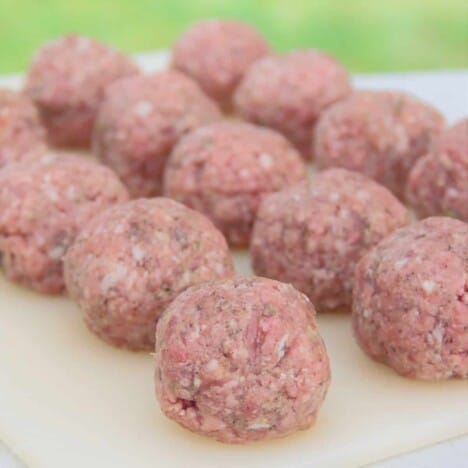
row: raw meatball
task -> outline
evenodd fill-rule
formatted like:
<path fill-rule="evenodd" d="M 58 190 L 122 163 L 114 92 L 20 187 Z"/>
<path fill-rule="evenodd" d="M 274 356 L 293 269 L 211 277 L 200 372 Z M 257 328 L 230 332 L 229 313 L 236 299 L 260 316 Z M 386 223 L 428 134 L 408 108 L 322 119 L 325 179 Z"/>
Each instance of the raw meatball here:
<path fill-rule="evenodd" d="M 225 442 L 242 443 L 285 436 L 295 431 L 307 429 L 314 424 L 319 409 L 326 395 L 330 380 L 330 368 L 326 349 L 317 329 L 314 307 L 306 297 L 291 286 L 264 278 L 237 278 L 232 280 L 218 281 L 192 287 L 177 298 L 168 308 L 157 327 L 156 350 L 156 393 L 163 411 L 169 417 L 190 430 Z"/>
<path fill-rule="evenodd" d="M 105 87 L 116 79 L 137 73 L 138 69 L 129 57 L 95 40 L 81 36 L 70 35 L 58 39 L 45 45 L 40 49 L 32 63 L 26 79 L 25 91 L 39 108 L 43 123 L 47 129 L 50 143 L 57 146 L 88 146 L 97 109 L 102 97 Z"/>
<path fill-rule="evenodd" d="M 62 266 L 62 257 L 81 228 L 95 214 L 111 205 L 128 199 L 127 191 L 118 179 L 109 169 L 83 157 L 66 154 L 54 155 L 44 154 L 40 161 L 33 163 L 27 162 L 9 165 L 0 172 L 0 264 L 10 279 L 43 293 L 54 294 L 61 293 L 64 289 Z"/>
<path fill-rule="evenodd" d="M 270 49 L 265 39 L 254 29 L 250 25 L 237 21 L 226 21 L 212 20 L 199 22 L 186 31 L 174 46 L 172 54 L 172 66 L 196 80 L 206 93 L 225 107 L 230 107 L 231 96 L 247 69 L 254 61 L 268 53 Z"/>
<path fill-rule="evenodd" d="M 183 134 L 201 125 L 220 119 L 221 114 L 215 103 L 204 95 L 195 82 L 174 70 L 120 80 L 109 87 L 99 112 L 93 138 L 93 150 L 102 161 L 114 169 L 124 182 L 133 196 L 151 196 L 160 194 L 163 170 L 166 159 L 173 146 Z"/>
<path fill-rule="evenodd" d="M 79 305 L 90 330 L 112 345 L 138 350 L 149 350 L 154 348 L 156 322 L 169 303 L 182 291 L 191 285 L 210 280 L 233 276 L 233 264 L 225 239 L 204 216 L 174 201 L 162 198 L 136 200 L 112 208 L 95 217 L 83 230 L 77 240 L 67 253 L 64 263 L 67 288 L 71 296 Z"/>
<path fill-rule="evenodd" d="M 43 145 L 44 139 L 44 131 L 40 124 L 38 113 L 34 105 L 30 99 L 24 95 L 16 92 L 4 89 L 0 89 L 0 168 L 11 162 L 17 162 L 22 160 L 27 154 L 36 152 L 37 148 Z"/>
<path fill-rule="evenodd" d="M 271 56 L 260 59 L 251 66 L 238 88 L 234 98 L 236 110 L 244 118 L 253 122 L 271 127 L 281 132 L 295 144 L 305 158 L 310 158 L 313 129 L 319 115 L 326 107 L 348 95 L 351 90 L 351 86 L 348 74 L 344 68 L 330 56 L 314 50 L 292 52 L 283 56 Z"/>
<path fill-rule="evenodd" d="M 468 118 L 465 118 L 444 132 L 431 152 L 424 157 L 420 158 L 411 171 L 408 181 L 406 194 L 408 200 L 419 216 L 423 217 L 440 214 L 456 217 L 468 222 Z"/>
<path fill-rule="evenodd" d="M 441 217 L 433 217 L 398 230 L 365 255 L 357 265 L 354 283 L 352 321 L 356 338 L 363 350 L 373 358 L 388 365 L 404 376 L 430 380 L 457 378 L 468 378 L 468 225 L 460 221 Z"/>
<path fill-rule="evenodd" d="M 384 185 L 400 198 L 404 196 L 404 190 L 409 171 L 418 158 L 426 154 L 435 139 L 443 129 L 444 119 L 436 109 L 412 96 L 400 92 L 378 91 L 356 91 L 348 98 L 336 104 L 323 113 L 316 127 L 313 152 L 319 168 L 340 167 L 360 172 Z"/>
<path fill-rule="evenodd" d="M 258 274 L 291 283 L 306 294 L 320 311 L 350 306 L 353 272 L 356 262 L 372 247 L 394 230 L 408 222 L 407 210 L 387 189 L 359 174 L 342 169 L 332 169 L 316 175 L 311 182 L 302 183 L 266 198 L 259 210 L 254 227 L 250 249 L 254 271 Z"/>
<path fill-rule="evenodd" d="M 306 173 L 304 164 L 296 150 L 284 137 L 269 129 L 234 121 L 223 121 L 197 129 L 183 138 L 175 148 L 168 161 L 164 181 L 164 190 L 166 195 L 206 214 L 225 235 L 232 245 L 244 245 L 248 244 L 256 212 L 261 201 L 265 195 L 279 190 L 304 178 Z"/>

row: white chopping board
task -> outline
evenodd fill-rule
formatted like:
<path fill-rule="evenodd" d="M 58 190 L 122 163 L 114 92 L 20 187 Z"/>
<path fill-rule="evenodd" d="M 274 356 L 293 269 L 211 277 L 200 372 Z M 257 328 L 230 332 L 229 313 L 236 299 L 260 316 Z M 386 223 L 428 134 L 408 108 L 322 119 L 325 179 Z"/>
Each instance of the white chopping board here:
<path fill-rule="evenodd" d="M 321 315 L 319 325 L 330 355 L 333 377 L 329 393 L 314 428 L 284 439 L 243 446 L 229 446 L 190 433 L 165 418 L 156 404 L 153 388 L 153 364 L 151 355 L 117 350 L 106 345 L 87 331 L 75 306 L 67 299 L 42 296 L 9 283 L 0 274 L 0 438 L 29 468 L 131 468 L 162 467 L 220 468 L 255 467 L 288 468 L 357 466 L 456 436 L 468 432 L 468 381 L 429 383 L 403 379 L 387 368 L 368 359 L 358 348 L 351 336 L 349 316 L 343 315 Z M 467 114 L 468 73 L 430 74 L 363 77 L 356 80 L 359 86 L 407 89 L 432 102 L 445 112 L 450 122 Z M 146 70 L 164 65 L 165 56 L 152 54 L 141 57 Z M 238 273 L 250 273 L 246 253 L 235 253 Z M 10 80 L 10 85 L 17 86 L 18 80 Z"/>

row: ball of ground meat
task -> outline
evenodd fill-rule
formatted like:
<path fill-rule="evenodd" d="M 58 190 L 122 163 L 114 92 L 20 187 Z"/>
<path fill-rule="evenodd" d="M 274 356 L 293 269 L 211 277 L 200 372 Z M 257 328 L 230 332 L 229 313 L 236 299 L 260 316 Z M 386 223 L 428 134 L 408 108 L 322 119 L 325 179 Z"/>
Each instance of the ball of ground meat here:
<path fill-rule="evenodd" d="M 38 107 L 43 123 L 47 129 L 49 142 L 56 146 L 68 146 L 85 147 L 89 145 L 93 125 L 98 106 L 102 98 L 104 90 L 110 83 L 122 77 L 138 73 L 138 68 L 129 57 L 93 39 L 81 36 L 69 35 L 46 44 L 39 50 L 30 67 L 26 80 L 25 91 Z"/>
<path fill-rule="evenodd" d="M 354 284 L 352 321 L 355 335 L 362 349 L 373 358 L 390 366 L 403 376 L 429 380 L 457 378 L 468 378 L 468 224 L 450 218 L 432 217 L 398 230 L 384 240 L 362 258 L 356 268 Z"/>
<path fill-rule="evenodd" d="M 352 280 L 355 263 L 373 246 L 393 231 L 408 222 L 407 210 L 386 188 L 359 174 L 342 169 L 331 169 L 318 174 L 309 182 L 302 183 L 266 198 L 259 209 L 253 231 L 250 249 L 254 271 L 258 274 L 291 283 L 308 296 L 320 311 L 341 308 L 347 308 L 351 305 Z"/>
<path fill-rule="evenodd" d="M 286 55 L 269 56 L 258 60 L 249 69 L 237 90 L 234 97 L 235 107 L 240 116 L 252 122 L 271 127 L 282 133 L 293 142 L 305 158 L 309 158 L 314 126 L 319 115 L 326 107 L 348 95 L 352 89 L 347 71 L 330 56 L 314 50 L 292 52 Z"/>
<path fill-rule="evenodd" d="M 468 118 L 465 118 L 442 133 L 434 148 L 425 156 L 419 159 L 410 172 L 406 189 L 406 195 L 409 202 L 419 216 L 424 217 L 435 215 L 443 215 L 455 217 L 468 222 Z"/>
<path fill-rule="evenodd" d="M 63 256 L 84 224 L 97 213 L 113 204 L 128 200 L 128 194 L 122 183 L 109 169 L 83 157 L 66 154 L 44 154 L 39 161 L 11 164 L 0 171 L 0 264 L 8 278 L 43 293 L 54 294 L 61 293 L 64 289 L 62 262 Z"/>
<path fill-rule="evenodd" d="M 194 25 L 183 34 L 173 48 L 172 55 L 172 66 L 196 80 L 206 93 L 226 108 L 230 107 L 231 96 L 249 66 L 255 61 L 269 52 L 270 48 L 265 39 L 253 28 L 249 25 L 238 21 L 228 21 L 212 20 L 210 21 L 202 21 Z"/>
<path fill-rule="evenodd" d="M 16 162 L 20 161 L 28 154 L 36 151 L 39 146 L 43 146 L 45 136 L 45 132 L 40 123 L 38 112 L 31 100 L 24 95 L 16 92 L 5 89 L 0 89 L 0 168 L 11 162 Z"/>
<path fill-rule="evenodd" d="M 138 76 L 120 80 L 109 87 L 99 112 L 93 137 L 93 151 L 103 162 L 113 168 L 124 182 L 133 196 L 152 196 L 161 194 L 162 175 L 166 159 L 174 145 L 182 135 L 199 126 L 220 119 L 221 114 L 216 104 L 204 95 L 197 84 L 182 74 L 174 71 L 169 71 L 142 76 Z"/>
<path fill-rule="evenodd" d="M 414 97 L 401 92 L 377 91 L 355 91 L 350 97 L 332 106 L 322 114 L 316 126 L 313 151 L 318 168 L 341 167 L 363 173 L 384 185 L 399 197 L 403 198 L 406 181 L 411 168 L 418 158 L 426 153 L 442 130 L 444 125 L 444 118 L 436 109 Z"/>
<path fill-rule="evenodd" d="M 289 285 L 263 278 L 237 278 L 231 280 L 217 281 L 192 287 L 176 298 L 166 311 L 157 327 L 155 380 L 157 396 L 164 414 L 188 429 L 224 442 L 243 443 L 285 436 L 295 431 L 307 429 L 314 423 L 319 409 L 326 395 L 330 380 L 330 367 L 326 350 L 316 325 L 314 307 L 306 297 Z"/>
<path fill-rule="evenodd" d="M 305 166 L 299 154 L 283 136 L 269 129 L 235 121 L 221 121 L 198 129 L 185 136 L 176 147 L 168 160 L 164 180 L 164 191 L 166 195 L 206 214 L 225 235 L 230 244 L 239 246 L 248 244 L 256 212 L 261 201 L 267 194 L 280 190 L 306 177 Z"/>
<path fill-rule="evenodd" d="M 191 285 L 215 279 L 226 278 L 233 275 L 233 263 L 224 237 L 204 216 L 172 200 L 161 198 L 136 200 L 116 206 L 95 217 L 82 231 L 74 244 L 68 251 L 64 261 L 65 276 L 68 292 L 81 308 L 86 323 L 90 330 L 110 344 L 135 350 L 150 350 L 154 348 L 156 322 L 169 303 L 182 291 Z"/>

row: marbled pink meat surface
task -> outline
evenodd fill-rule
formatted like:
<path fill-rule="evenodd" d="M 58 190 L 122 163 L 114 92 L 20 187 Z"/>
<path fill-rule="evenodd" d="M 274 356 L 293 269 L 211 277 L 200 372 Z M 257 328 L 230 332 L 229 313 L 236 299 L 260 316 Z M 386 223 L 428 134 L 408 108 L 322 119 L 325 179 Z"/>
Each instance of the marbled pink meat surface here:
<path fill-rule="evenodd" d="M 0 168 L 12 162 L 18 162 L 37 152 L 39 147 L 43 147 L 45 135 L 45 132 L 40 123 L 38 112 L 33 103 L 28 97 L 22 94 L 5 89 L 0 89 Z"/>
<path fill-rule="evenodd" d="M 296 146 L 306 159 L 310 159 L 314 125 L 321 112 L 330 105 L 348 95 L 351 91 L 350 79 L 346 70 L 333 58 L 316 50 L 302 50 L 283 55 L 267 56 L 256 61 L 248 70 L 236 91 L 234 98 L 235 109 L 240 116 L 254 123 L 271 127 L 282 133 Z"/>
<path fill-rule="evenodd" d="M 433 217 L 400 229 L 385 239 L 361 259 L 356 268 L 354 284 L 352 321 L 355 335 L 362 349 L 374 359 L 384 362 L 403 376 L 431 380 L 458 378 L 468 378 L 468 225 L 458 220 L 441 217 Z"/>
<path fill-rule="evenodd" d="M 190 288 L 175 299 L 164 314 L 157 327 L 156 350 L 156 393 L 163 412 L 169 417 L 190 430 L 225 442 L 242 443 L 284 436 L 298 430 L 308 429 L 314 422 L 319 409 L 326 395 L 330 380 L 330 367 L 326 350 L 316 325 L 314 307 L 306 297 L 291 286 L 268 279 L 253 277 L 211 282 Z"/>
<path fill-rule="evenodd" d="M 363 173 L 384 185 L 399 197 L 403 198 L 406 181 L 410 170 L 416 161 L 427 152 L 444 127 L 444 118 L 436 109 L 414 97 L 401 92 L 358 90 L 346 99 L 333 105 L 322 114 L 315 128 L 313 151 L 318 168 L 341 167 Z"/>
<path fill-rule="evenodd" d="M 186 74 L 197 81 L 206 94 L 217 101 L 225 108 L 230 107 L 232 94 L 250 65 L 270 51 L 270 47 L 262 35 L 249 25 L 238 21 L 231 21 L 210 20 L 198 22 L 188 29 L 179 39 L 173 48 L 172 55 L 172 67 Z"/>
<path fill-rule="evenodd" d="M 248 245 L 256 212 L 263 198 L 270 193 L 280 190 L 306 177 L 305 166 L 298 152 L 282 135 L 267 128 L 234 121 L 221 121 L 198 129 L 184 137 L 176 147 L 168 160 L 164 180 L 164 191 L 166 195 L 206 214 L 225 235 L 231 245 Z"/>
<path fill-rule="evenodd" d="M 260 207 L 254 226 L 250 248 L 253 268 L 257 274 L 291 283 L 298 289 L 307 294 L 319 311 L 350 306 L 354 265 L 367 251 L 390 233 L 408 222 L 408 211 L 386 188 L 360 174 L 342 169 L 331 169 L 316 174 L 310 182 L 304 182 L 267 197 Z"/>
<path fill-rule="evenodd" d="M 162 179 L 165 162 L 173 147 L 183 135 L 199 126 L 221 119 L 221 114 L 216 104 L 204 95 L 196 83 L 181 73 L 174 71 L 167 71 L 123 79 L 109 87 L 99 112 L 93 137 L 93 151 L 102 162 L 112 167 L 127 186 L 133 197 L 160 195 Z"/>
<path fill-rule="evenodd" d="M 57 39 L 44 45 L 37 53 L 32 62 L 26 78 L 25 91 L 38 107 L 44 125 L 47 129 L 49 142 L 56 146 L 71 146 L 84 147 L 89 146 L 96 113 L 106 87 L 112 82 L 122 77 L 138 73 L 138 68 L 127 55 L 93 39 L 76 35 L 69 35 Z"/>
<path fill-rule="evenodd" d="M 80 156 L 44 153 L 37 162 L 26 162 L 9 165 L 0 171 L 0 264 L 8 278 L 44 293 L 57 294 L 64 290 L 62 263 L 63 256 L 84 224 L 99 212 L 113 204 L 128 200 L 128 192 L 113 172 L 107 168 Z"/>
<path fill-rule="evenodd" d="M 465 118 L 443 132 L 432 150 L 424 157 L 420 158 L 411 170 L 406 189 L 406 195 L 410 204 L 420 217 L 425 217 L 435 215 L 443 215 L 455 217 L 468 223 L 468 118 Z"/>
<path fill-rule="evenodd" d="M 85 227 L 65 258 L 65 276 L 68 292 L 81 308 L 85 321 L 90 330 L 111 344 L 136 350 L 154 348 L 155 329 L 158 318 L 170 302 L 182 291 L 191 285 L 210 280 L 230 277 L 234 273 L 232 260 L 224 237 L 204 216 L 172 200 L 161 198 L 140 199 L 116 206 L 98 215 Z"/>

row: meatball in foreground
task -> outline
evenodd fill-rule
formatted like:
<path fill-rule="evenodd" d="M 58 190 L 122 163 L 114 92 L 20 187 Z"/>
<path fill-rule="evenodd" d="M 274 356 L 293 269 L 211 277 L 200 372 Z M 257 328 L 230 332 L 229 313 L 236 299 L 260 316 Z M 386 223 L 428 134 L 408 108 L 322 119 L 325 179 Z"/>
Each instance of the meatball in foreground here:
<path fill-rule="evenodd" d="M 206 214 L 225 235 L 231 245 L 248 245 L 256 212 L 261 201 L 268 194 L 282 189 L 306 177 L 305 166 L 299 154 L 283 136 L 269 129 L 235 121 L 222 121 L 198 129 L 184 137 L 175 148 L 168 161 L 164 179 L 164 190 L 166 195 Z"/>
<path fill-rule="evenodd" d="M 172 66 L 197 81 L 206 94 L 218 102 L 225 108 L 229 108 L 232 94 L 248 68 L 254 61 L 268 53 L 270 49 L 265 39 L 253 28 L 249 25 L 238 21 L 229 21 L 212 20 L 208 21 L 202 21 L 194 25 L 185 32 L 175 45 L 172 52 Z"/>
<path fill-rule="evenodd" d="M 25 95 L 5 89 L 0 89 L 0 168 L 12 162 L 18 162 L 26 158 L 28 154 L 34 153 L 44 144 L 45 133 L 40 123 L 38 112 L 31 100 Z"/>
<path fill-rule="evenodd" d="M 314 423 L 319 409 L 326 395 L 330 380 L 330 368 L 326 349 L 317 329 L 314 307 L 306 297 L 291 286 L 263 278 L 237 278 L 232 280 L 211 282 L 190 288 L 172 302 L 158 325 L 156 343 L 156 394 L 162 409 L 166 415 L 191 431 L 211 437 L 223 442 L 243 443 L 285 436 L 295 431 L 307 429 Z"/>
<path fill-rule="evenodd" d="M 314 126 L 319 115 L 325 108 L 348 95 L 352 89 L 347 71 L 330 56 L 314 50 L 292 52 L 286 55 L 271 56 L 260 59 L 251 66 L 235 93 L 235 107 L 240 116 L 252 122 L 270 127 L 282 133 L 297 147 L 304 157 L 309 159 Z"/>
<path fill-rule="evenodd" d="M 313 179 L 267 197 L 260 207 L 254 227 L 250 249 L 253 268 L 257 274 L 290 283 L 309 296 L 319 311 L 349 307 L 351 303 L 352 281 L 355 264 L 368 250 L 393 231 L 407 223 L 408 217 L 406 209 L 386 188 L 359 174 L 342 169 L 332 169 L 315 175 Z"/>
<path fill-rule="evenodd" d="M 384 185 L 400 198 L 404 196 L 405 185 L 410 170 L 416 161 L 427 152 L 444 127 L 444 118 L 436 109 L 414 97 L 401 92 L 371 91 L 355 91 L 350 97 L 336 104 L 323 113 L 316 127 L 313 150 L 318 168 L 341 167 L 360 172 Z"/>
<path fill-rule="evenodd" d="M 409 203 L 420 217 L 425 217 L 435 215 L 443 215 L 455 217 L 468 223 L 468 118 L 465 118 L 444 132 L 428 155 L 419 159 L 410 172 L 406 192 Z"/>
<path fill-rule="evenodd" d="M 81 36 L 69 35 L 45 44 L 38 52 L 31 65 L 26 80 L 25 91 L 38 107 L 43 123 L 47 129 L 49 142 L 56 146 L 88 147 L 98 106 L 102 98 L 104 90 L 110 83 L 122 77 L 138 73 L 138 68 L 129 57 L 96 40 Z"/>
<path fill-rule="evenodd" d="M 128 194 L 124 186 L 109 169 L 83 157 L 66 154 L 52 155 L 44 153 L 39 162 L 27 162 L 9 165 L 0 172 L 0 264 L 8 278 L 43 293 L 56 294 L 63 292 L 64 284 L 62 269 L 62 258 L 84 224 L 100 211 L 114 204 L 128 199 Z"/>
<path fill-rule="evenodd" d="M 433 217 L 398 230 L 365 255 L 357 266 L 354 284 L 352 321 L 356 338 L 363 350 L 373 358 L 390 366 L 403 376 L 429 380 L 437 380 L 455 378 L 468 378 L 468 225 L 460 221 L 442 217 Z"/>
<path fill-rule="evenodd" d="M 233 276 L 233 264 L 225 239 L 204 216 L 174 201 L 163 198 L 135 200 L 109 209 L 97 216 L 85 227 L 65 258 L 64 265 L 67 288 L 71 297 L 80 306 L 89 329 L 110 344 L 135 350 L 150 350 L 154 348 L 155 330 L 157 320 L 166 307 L 178 294 L 191 285 L 210 280 Z"/>
<path fill-rule="evenodd" d="M 182 135 L 199 126 L 221 119 L 221 114 L 215 103 L 205 96 L 195 82 L 175 71 L 170 71 L 123 79 L 109 87 L 99 112 L 93 138 L 93 151 L 103 162 L 113 168 L 127 186 L 133 197 L 146 197 L 161 194 L 162 174 L 167 157 L 175 144 Z"/>

